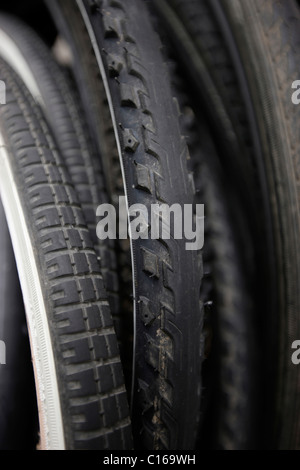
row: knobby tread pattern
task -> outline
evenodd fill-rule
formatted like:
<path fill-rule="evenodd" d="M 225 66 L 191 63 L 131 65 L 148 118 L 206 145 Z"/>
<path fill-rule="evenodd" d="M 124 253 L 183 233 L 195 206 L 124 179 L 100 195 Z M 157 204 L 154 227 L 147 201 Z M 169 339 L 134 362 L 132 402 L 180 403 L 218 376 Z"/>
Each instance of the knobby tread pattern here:
<path fill-rule="evenodd" d="M 114 327 L 99 265 L 78 199 L 65 165 L 57 150 L 47 124 L 26 88 L 12 70 L 0 59 L 0 73 L 7 86 L 7 104 L 0 107 L 0 123 L 5 142 L 11 157 L 11 163 L 36 257 L 52 339 L 63 417 L 66 444 L 68 449 L 131 449 L 131 435 L 129 413 Z"/>
<path fill-rule="evenodd" d="M 201 354 L 200 339 L 202 322 L 199 301 L 194 294 L 200 290 L 202 268 L 198 261 L 198 254 L 186 251 L 184 241 L 172 240 L 138 240 L 133 243 L 137 319 L 136 370 L 137 383 L 134 399 L 134 417 L 137 423 L 136 432 L 139 445 L 151 449 L 166 449 L 193 448 L 196 435 L 197 416 L 200 400 L 200 389 Z M 193 204 L 194 190 L 192 178 L 187 169 L 188 150 L 185 141 L 181 136 L 178 121 L 178 108 L 171 95 L 167 69 L 159 52 L 161 46 L 157 36 L 153 32 L 144 2 L 138 1 L 130 2 L 104 1 L 95 3 L 91 8 L 90 2 L 83 2 L 89 15 L 105 67 L 119 130 L 129 205 L 142 202 L 148 208 L 155 203 L 180 204 Z M 185 396 L 189 396 L 189 402 L 183 401 Z M 155 72 L 148 65 L 153 64 Z"/>
<path fill-rule="evenodd" d="M 50 11 L 56 22 L 59 32 L 65 39 L 72 51 L 73 57 L 73 75 L 91 132 L 95 145 L 99 150 L 99 156 L 101 160 L 106 187 L 110 202 L 118 209 L 119 197 L 124 196 L 124 190 L 122 174 L 114 130 L 107 98 L 94 50 L 81 13 L 72 0 L 66 0 L 58 5 L 52 1 L 47 3 Z M 130 244 L 128 240 L 117 240 L 115 244 L 119 293 L 119 309 L 121 313 L 117 321 L 114 317 L 126 382 L 129 399 L 131 392 L 132 360 L 133 340 L 133 306 L 131 261 Z M 109 72 L 111 76 L 116 76 L 115 68 L 120 69 L 116 57 L 109 57 Z"/>
<path fill-rule="evenodd" d="M 118 204 L 118 195 L 124 195 L 124 190 L 117 147 L 106 94 L 97 62 L 91 42 L 83 20 L 78 9 L 72 0 L 66 0 L 58 5 L 54 2 L 48 2 L 49 8 L 53 15 L 59 30 L 66 40 L 72 50 L 74 59 L 73 63 L 75 78 L 82 103 L 90 129 L 93 138 L 100 153 L 107 191 L 113 202 Z M 111 63 L 110 73 L 114 74 L 115 62 L 116 58 L 111 58 Z"/>
<path fill-rule="evenodd" d="M 103 172 L 100 165 L 100 160 L 89 135 L 89 131 L 85 123 L 78 96 L 71 81 L 55 61 L 49 49 L 30 28 L 15 18 L 1 13 L 0 20 L 0 28 L 6 32 L 14 41 L 27 61 L 37 82 L 46 107 L 45 112 L 54 137 L 65 161 L 85 217 L 86 222 L 96 251 L 98 255 L 102 273 L 117 332 L 120 333 L 120 317 L 119 288 L 114 241 L 110 240 L 100 241 L 97 236 L 96 231 L 97 218 L 96 211 L 99 205 L 108 202 L 108 197 L 105 186 Z"/>

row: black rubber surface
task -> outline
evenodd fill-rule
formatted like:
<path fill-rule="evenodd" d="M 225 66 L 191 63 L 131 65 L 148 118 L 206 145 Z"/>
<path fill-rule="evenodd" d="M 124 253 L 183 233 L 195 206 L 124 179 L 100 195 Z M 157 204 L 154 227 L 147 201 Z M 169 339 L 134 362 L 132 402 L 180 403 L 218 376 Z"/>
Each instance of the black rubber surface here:
<path fill-rule="evenodd" d="M 165 0 L 155 2 L 173 38 L 196 92 L 195 96 L 202 97 L 202 102 L 213 103 L 210 107 L 211 120 L 224 147 L 224 158 L 233 178 L 232 183 L 240 187 L 239 191 L 253 228 L 257 282 L 260 287 L 260 299 L 258 303 L 257 346 L 263 371 L 261 394 L 264 399 L 262 415 L 265 419 L 262 446 L 299 449 L 299 403 L 297 396 L 299 373 L 291 361 L 291 343 L 300 336 L 299 307 L 299 185 L 298 181 L 299 153 L 299 106 L 292 105 L 292 82 L 297 79 L 299 68 L 299 7 L 296 1 L 269 0 L 245 2 L 241 1 Z"/>
<path fill-rule="evenodd" d="M 82 210 L 64 162 L 59 154 L 44 118 L 29 93 L 15 73 L 1 59 L 0 64 L 0 75 L 7 88 L 7 104 L 0 107 L 0 129 L 11 158 L 11 164 L 35 254 L 48 318 L 58 379 L 66 444 L 68 449 L 131 449 L 131 434 L 127 400 L 116 336 L 101 272 Z"/>
<path fill-rule="evenodd" d="M 37 83 L 45 108 L 45 113 L 53 135 L 66 164 L 85 217 L 86 222 L 96 251 L 98 256 L 117 333 L 120 331 L 120 317 L 119 290 L 115 244 L 113 240 L 99 241 L 96 232 L 97 219 L 96 215 L 97 207 L 108 202 L 108 197 L 106 191 L 98 153 L 91 140 L 77 94 L 71 81 L 55 61 L 49 49 L 32 30 L 20 21 L 7 15 L 0 14 L 0 30 L 4 31 L 14 42 L 17 46 L 29 67 Z"/>
<path fill-rule="evenodd" d="M 46 44 L 52 45 L 55 40 L 56 32 L 55 26 L 50 17 L 47 10 L 46 6 L 44 2 L 39 0 L 28 0 L 25 2 L 22 0 L 3 0 L 1 3 L 1 10 L 18 17 L 27 24 L 31 26 L 38 34 L 41 37 L 48 43 Z"/>
<path fill-rule="evenodd" d="M 202 324 L 198 295 L 202 274 L 198 253 L 185 251 L 185 240 L 140 240 L 133 243 L 135 298 L 137 336 L 135 364 L 136 378 L 133 408 L 136 442 L 138 446 L 154 449 L 192 449 L 195 444 L 201 386 L 200 379 L 202 356 L 200 339 Z M 109 1 L 99 2 L 83 2 L 102 57 L 117 123 L 129 204 L 142 203 L 149 209 L 151 204 L 166 203 L 193 204 L 194 194 L 192 178 L 187 169 L 187 147 L 180 133 L 177 115 L 177 108 L 171 93 L 167 69 L 160 53 L 160 43 L 151 26 L 145 2 L 135 0 L 122 2 Z"/>
<path fill-rule="evenodd" d="M 95 53 L 85 24 L 79 9 L 74 6 L 73 0 L 66 0 L 58 4 L 52 1 L 48 3 L 50 9 L 57 24 L 59 32 L 66 41 L 72 52 L 73 60 L 72 64 L 74 77 L 78 90 L 87 123 L 96 149 L 101 157 L 101 165 L 103 170 L 105 185 L 110 201 L 116 208 L 118 214 L 119 197 L 124 197 L 124 188 L 121 168 L 114 130 L 104 85 L 102 81 Z M 116 240 L 115 244 L 119 294 L 119 302 L 120 314 L 116 323 L 121 356 L 124 369 L 128 395 L 131 396 L 133 333 L 133 287 L 130 245 L 129 240 Z"/>
<path fill-rule="evenodd" d="M 176 49 L 172 48 L 167 36 L 162 34 L 165 47 L 165 55 L 169 57 L 173 87 L 180 103 L 182 131 L 187 138 L 196 188 L 196 204 L 205 204 L 205 243 L 203 251 L 204 265 L 204 276 L 200 292 L 200 300 L 204 310 L 204 359 L 202 373 L 202 383 L 203 387 L 198 449 L 242 450 L 257 447 L 259 442 L 258 421 L 260 410 L 256 392 L 259 382 L 259 376 L 257 366 L 257 349 L 254 342 L 255 332 L 255 307 L 253 287 L 253 276 L 243 256 L 243 246 L 238 232 L 239 224 L 236 208 L 232 201 L 235 195 L 222 170 L 220 159 L 222 155 L 218 155 L 204 109 L 199 115 L 193 111 L 194 95 L 186 84 L 184 71 L 177 61 Z M 158 21 L 157 30 L 164 32 Z"/>
<path fill-rule="evenodd" d="M 204 260 L 204 279 L 199 299 L 204 303 L 205 315 L 205 361 L 203 365 L 203 395 L 202 418 L 199 440 L 199 448 L 206 449 L 239 450 L 254 448 L 257 444 L 255 430 L 257 433 L 258 404 L 255 394 L 259 379 L 256 367 L 254 308 L 247 271 L 243 265 L 235 230 L 235 225 L 228 195 L 228 188 L 223 178 L 213 147 L 209 142 L 208 132 L 204 124 L 199 121 L 190 130 L 191 141 L 190 151 L 194 168 L 198 203 L 205 203 L 206 214 Z M 207 142 L 204 146 L 203 140 Z"/>

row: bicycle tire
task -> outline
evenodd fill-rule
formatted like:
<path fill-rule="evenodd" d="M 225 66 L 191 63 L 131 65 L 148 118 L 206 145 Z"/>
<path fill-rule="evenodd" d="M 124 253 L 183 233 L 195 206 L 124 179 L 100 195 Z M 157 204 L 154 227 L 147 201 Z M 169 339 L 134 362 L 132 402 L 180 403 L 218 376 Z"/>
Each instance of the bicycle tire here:
<path fill-rule="evenodd" d="M 259 418 L 259 401 L 256 396 L 256 387 L 259 382 L 256 365 L 257 361 L 254 339 L 255 335 L 254 308 L 249 285 L 249 279 L 240 254 L 238 241 L 234 230 L 235 226 L 229 204 L 228 191 L 218 161 L 211 158 L 212 150 L 208 153 L 197 142 L 198 138 L 193 143 L 190 149 L 194 170 L 196 188 L 200 188 L 197 196 L 199 201 L 204 202 L 206 209 L 206 223 L 205 236 L 206 242 L 203 255 L 204 261 L 204 276 L 200 299 L 204 303 L 207 334 L 205 343 L 207 351 L 206 360 L 203 365 L 203 388 L 202 425 L 200 429 L 199 449 L 240 450 L 258 448 L 257 433 Z M 198 124 L 202 142 L 206 126 Z"/>
<path fill-rule="evenodd" d="M 119 203 L 119 197 L 124 197 L 124 190 L 122 173 L 115 136 L 105 89 L 101 78 L 97 61 L 84 21 L 78 9 L 72 0 L 65 0 L 56 6 L 56 2 L 49 2 L 48 6 L 57 24 L 58 32 L 64 39 L 71 51 L 73 57 L 72 64 L 73 78 L 77 86 L 78 92 L 92 139 L 101 159 L 104 179 L 110 203 L 117 207 Z M 115 244 L 119 294 L 119 308 L 122 313 L 119 317 L 117 332 L 129 399 L 131 395 L 133 328 L 133 309 L 132 300 L 133 296 L 131 266 L 131 255 L 128 240 L 116 240 Z"/>
<path fill-rule="evenodd" d="M 30 93 L 18 75 L 0 58 L 0 74 L 6 85 L 6 104 L 0 107 L 1 155 L 0 190 L 14 248 L 27 316 L 35 374 L 40 420 L 41 445 L 43 449 L 109 449 L 130 448 L 130 423 L 126 393 L 113 323 L 100 269 L 84 216 L 65 165 L 56 147 L 46 122 Z"/>
<path fill-rule="evenodd" d="M 191 158 L 190 165 L 193 171 L 196 189 L 196 204 L 205 203 L 205 244 L 203 250 L 204 277 L 200 291 L 200 300 L 204 310 L 204 358 L 202 372 L 202 386 L 203 386 L 199 433 L 197 448 L 201 450 L 238 450 L 258 448 L 259 438 L 258 427 L 260 409 L 256 391 L 259 381 L 257 370 L 257 355 L 254 340 L 256 329 L 253 284 L 253 274 L 243 256 L 243 242 L 238 235 L 239 223 L 235 205 L 231 203 L 234 195 L 223 171 L 220 159 L 208 121 L 204 109 L 200 115 L 193 110 L 194 96 L 187 85 L 184 73 L 177 59 L 177 54 L 170 42 L 167 35 L 163 39 L 172 70 L 173 87 L 180 104 L 182 133 L 186 136 Z M 163 31 L 158 23 L 157 29 Z"/>
<path fill-rule="evenodd" d="M 96 215 L 97 207 L 108 202 L 108 197 L 99 158 L 89 135 L 89 131 L 85 122 L 78 97 L 74 86 L 71 81 L 54 59 L 49 48 L 43 42 L 32 29 L 18 19 L 2 13 L 0 17 L 0 31 L 1 37 L 0 54 L 19 74 L 31 92 L 34 98 L 41 106 L 51 128 L 53 136 L 65 161 L 75 189 L 78 196 L 95 249 L 98 255 L 117 334 L 120 335 L 120 319 L 119 288 L 114 240 L 101 241 L 97 236 L 96 231 L 97 219 Z"/>
<path fill-rule="evenodd" d="M 256 234 L 257 276 L 261 285 L 261 302 L 265 319 L 258 319 L 259 348 L 264 374 L 262 392 L 264 399 L 263 420 L 263 441 L 267 447 L 285 449 L 299 448 L 299 402 L 297 398 L 298 373 L 291 361 L 290 347 L 293 342 L 300 335 L 298 286 L 299 282 L 299 191 L 298 187 L 299 139 L 297 124 L 299 120 L 299 107 L 292 104 L 292 83 L 296 80 L 299 67 L 299 5 L 292 0 L 286 1 L 266 0 L 262 2 L 192 1 L 171 0 L 166 2 L 156 2 L 158 10 L 169 24 L 173 37 L 178 37 L 179 28 L 186 41 L 179 42 L 175 40 L 180 50 L 185 49 L 185 62 L 195 63 L 197 58 L 207 65 L 203 68 L 209 76 L 209 86 L 204 86 L 204 93 L 211 95 L 210 85 L 215 90 L 219 105 L 214 108 L 214 118 L 219 129 L 226 115 L 236 150 L 231 151 L 236 161 L 228 166 L 233 169 L 242 165 L 248 176 L 249 197 L 252 201 L 252 211 L 248 213 L 258 229 Z M 196 20 L 204 9 L 209 28 Z M 170 8 L 176 19 L 171 27 L 166 14 Z M 184 48 L 192 45 L 197 53 L 193 56 Z M 199 68 L 193 80 L 199 79 L 201 73 Z M 201 82 L 208 77 L 203 74 Z M 164 12 L 160 5 L 167 6 Z"/>
<path fill-rule="evenodd" d="M 264 161 L 265 185 L 268 190 L 274 240 L 274 255 L 276 262 L 276 281 L 278 288 L 277 297 L 278 307 L 276 324 L 270 317 L 271 332 L 275 332 L 271 344 L 276 352 L 277 364 L 273 369 L 275 381 L 273 436 L 273 445 L 280 449 L 300 449 L 299 430 L 300 404 L 297 392 L 299 372 L 292 363 L 290 351 L 292 343 L 300 334 L 300 324 L 298 314 L 300 310 L 299 286 L 300 272 L 299 243 L 300 224 L 299 215 L 299 187 L 298 183 L 299 147 L 300 143 L 297 125 L 299 121 L 299 108 L 292 104 L 291 96 L 283 90 L 287 83 L 290 88 L 297 78 L 300 63 L 299 46 L 300 42 L 299 31 L 300 19 L 299 8 L 292 0 L 287 2 L 279 1 L 266 1 L 261 4 L 254 2 L 250 9 L 243 8 L 243 17 L 247 19 L 248 26 L 240 44 L 236 17 L 231 9 L 224 5 L 224 12 L 229 24 L 232 24 L 239 52 L 248 82 L 249 92 L 253 100 L 253 104 Z M 256 51 L 256 68 L 251 71 L 245 60 L 245 55 L 251 53 L 251 61 Z M 248 40 L 253 41 L 250 48 Z M 274 348 L 274 341 L 278 342 Z"/>
<path fill-rule="evenodd" d="M 198 254 L 185 251 L 185 244 L 178 241 L 139 240 L 132 243 L 135 317 L 136 321 L 136 346 L 135 365 L 136 379 L 133 398 L 133 415 L 136 445 L 150 449 L 190 449 L 195 445 L 197 425 L 201 386 L 200 377 L 202 354 L 200 341 L 202 320 L 198 300 L 194 293 L 199 291 L 202 275 Z M 148 209 L 152 203 L 166 202 L 170 207 L 173 203 L 192 204 L 194 195 L 192 179 L 187 170 L 187 147 L 180 134 L 177 109 L 171 93 L 167 70 L 159 51 L 160 43 L 153 31 L 145 3 L 140 1 L 100 3 L 77 2 L 86 24 L 97 58 L 113 118 L 116 139 L 118 143 L 127 199 L 129 208 L 135 203 L 144 204 Z M 153 70 L 149 69 L 148 63 L 153 63 Z M 189 396 L 189 401 L 183 401 L 185 396 Z"/>

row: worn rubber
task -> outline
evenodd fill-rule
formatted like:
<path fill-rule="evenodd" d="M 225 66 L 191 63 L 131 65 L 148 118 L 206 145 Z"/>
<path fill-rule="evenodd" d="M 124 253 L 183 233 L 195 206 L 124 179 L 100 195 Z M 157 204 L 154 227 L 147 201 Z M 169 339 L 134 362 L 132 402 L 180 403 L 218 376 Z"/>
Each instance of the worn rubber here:
<path fill-rule="evenodd" d="M 278 341 L 273 350 L 277 353 L 274 371 L 276 380 L 274 438 L 275 445 L 282 449 L 300 449 L 299 421 L 300 405 L 298 394 L 299 370 L 291 362 L 291 344 L 300 334 L 299 312 L 300 308 L 299 283 L 300 277 L 299 236 L 300 232 L 299 205 L 299 172 L 300 142 L 298 125 L 300 109 L 292 103 L 289 91 L 292 84 L 298 77 L 300 58 L 299 48 L 300 42 L 299 28 L 300 24 L 300 15 L 298 7 L 294 1 L 265 1 L 252 3 L 250 7 L 242 8 L 242 18 L 247 18 L 248 28 L 240 38 L 239 20 L 232 9 L 225 10 L 229 23 L 233 25 L 242 61 L 248 81 L 261 142 L 266 179 L 265 184 L 269 193 L 274 235 L 274 257 L 276 261 L 277 303 L 277 324 L 269 317 L 271 331 L 274 332 L 273 341 Z M 249 52 L 252 65 L 256 56 L 256 65 L 251 70 L 248 60 Z"/>
<path fill-rule="evenodd" d="M 257 345 L 264 374 L 261 391 L 264 402 L 262 409 L 263 425 L 262 446 L 284 449 L 298 449 L 300 445 L 299 436 L 299 401 L 297 397 L 299 373 L 291 361 L 291 344 L 300 334 L 300 325 L 298 314 L 300 310 L 299 285 L 300 260 L 299 255 L 299 149 L 300 145 L 298 127 L 300 109 L 291 102 L 293 80 L 297 80 L 299 68 L 299 26 L 300 22 L 299 7 L 296 1 L 269 0 L 248 2 L 236 1 L 164 0 L 156 3 L 158 10 L 167 23 L 185 63 L 192 64 L 187 73 L 193 72 L 193 81 L 198 91 L 196 96 L 206 94 L 209 102 L 214 94 L 215 103 L 211 120 L 219 130 L 220 140 L 227 143 L 233 157 L 228 160 L 231 169 L 245 185 L 244 198 L 251 200 L 249 216 L 256 228 L 254 232 L 257 278 L 262 287 L 258 308 L 261 312 L 257 324 Z M 202 91 L 197 86 L 196 81 L 202 86 Z"/>
<path fill-rule="evenodd" d="M 57 24 L 58 31 L 66 41 L 72 52 L 73 60 L 72 64 L 73 72 L 86 118 L 95 146 L 100 154 L 107 192 L 111 203 L 118 209 L 119 197 L 124 197 L 124 188 L 120 160 L 107 98 L 93 47 L 86 26 L 79 9 L 74 6 L 73 0 L 66 0 L 62 3 L 58 4 L 52 1 L 47 4 Z M 119 302 L 121 314 L 118 319 L 118 326 L 117 331 L 128 396 L 131 401 L 132 387 L 134 318 L 133 320 L 133 284 L 131 262 L 130 240 L 116 240 L 115 244 L 119 291 Z"/>
<path fill-rule="evenodd" d="M 185 251 L 185 241 L 138 240 L 132 243 L 134 290 L 134 304 L 136 315 L 135 383 L 133 401 L 133 414 L 136 442 L 138 446 L 150 449 L 192 449 L 195 444 L 201 387 L 200 376 L 202 359 L 200 339 L 202 323 L 198 296 L 202 275 L 197 253 Z M 192 179 L 187 169 L 187 148 L 179 129 L 177 108 L 171 93 L 167 69 L 160 54 L 160 42 L 153 32 L 144 2 L 135 0 L 123 2 L 108 1 L 102 2 L 79 2 L 87 24 L 91 25 L 90 34 L 95 36 L 99 63 L 103 62 L 102 76 L 107 82 L 106 92 L 110 98 L 116 126 L 115 130 L 120 149 L 126 193 L 129 205 L 142 202 L 149 209 L 151 204 L 162 203 L 192 204 L 194 195 Z"/>
<path fill-rule="evenodd" d="M 17 194 L 21 202 L 22 212 L 34 253 L 34 262 L 39 274 L 39 286 L 42 291 L 52 346 L 49 357 L 53 354 L 62 415 L 65 449 L 131 449 L 131 432 L 128 406 L 117 342 L 107 296 L 98 262 L 79 202 L 64 162 L 58 152 L 44 117 L 27 89 L 13 70 L 1 58 L 0 65 L 0 77 L 6 82 L 7 104 L 0 107 L 0 128 L 5 150 L 10 156 L 10 165 Z M 39 390 L 39 403 L 43 402 L 42 383 L 36 383 Z M 1 191 L 6 202 L 5 207 L 9 213 L 9 204 L 2 186 Z M 32 338 L 35 333 L 31 331 Z"/>
<path fill-rule="evenodd" d="M 34 31 L 17 19 L 8 15 L 0 14 L 0 31 L 6 34 L 15 46 L 26 63 L 30 70 L 35 86 L 32 91 L 35 98 L 43 108 L 54 137 L 65 161 L 80 203 L 82 207 L 87 225 L 96 251 L 98 256 L 116 329 L 120 335 L 120 316 L 119 291 L 115 245 L 113 240 L 99 241 L 96 232 L 97 219 L 96 215 L 97 207 L 108 202 L 108 197 L 105 187 L 104 179 L 98 155 L 90 137 L 77 94 L 71 81 L 55 61 L 50 51 Z M 22 69 L 18 68 L 17 59 L 12 53 L 12 57 L 5 57 L 22 77 Z"/>
<path fill-rule="evenodd" d="M 191 160 L 190 164 L 194 174 L 196 193 L 195 204 L 205 204 L 205 243 L 203 251 L 204 267 L 204 277 L 200 292 L 200 300 L 204 310 L 204 359 L 202 373 L 202 382 L 203 388 L 198 445 L 198 449 L 242 450 L 257 447 L 259 442 L 257 420 L 260 411 L 256 394 L 258 383 L 256 348 L 254 343 L 255 323 L 253 292 L 253 279 L 242 255 L 243 249 L 238 233 L 238 227 L 236 207 L 232 203 L 231 187 L 225 177 L 207 120 L 205 111 L 198 115 L 193 111 L 194 97 L 186 83 L 184 72 L 177 60 L 176 50 L 171 46 L 168 36 L 163 34 L 163 29 L 158 21 L 156 28 L 161 32 L 165 46 L 165 55 L 169 57 L 173 87 L 180 104 L 181 114 L 181 128 L 187 139 Z"/>
<path fill-rule="evenodd" d="M 215 154 L 213 146 L 205 136 L 208 132 L 204 124 L 199 121 L 190 130 L 190 150 L 194 171 L 198 203 L 205 203 L 206 215 L 204 258 L 204 278 L 200 296 L 205 308 L 205 342 L 206 360 L 203 365 L 203 401 L 199 442 L 199 447 L 203 449 L 242 450 L 257 447 L 256 435 L 258 412 L 258 403 L 255 396 L 255 391 L 260 379 L 255 368 L 256 363 L 254 309 L 247 271 L 243 265 L 235 230 L 235 223 L 229 206 L 228 188 L 225 183 L 217 161 L 211 156 Z M 208 147 L 202 144 L 203 139 L 208 142 Z"/>

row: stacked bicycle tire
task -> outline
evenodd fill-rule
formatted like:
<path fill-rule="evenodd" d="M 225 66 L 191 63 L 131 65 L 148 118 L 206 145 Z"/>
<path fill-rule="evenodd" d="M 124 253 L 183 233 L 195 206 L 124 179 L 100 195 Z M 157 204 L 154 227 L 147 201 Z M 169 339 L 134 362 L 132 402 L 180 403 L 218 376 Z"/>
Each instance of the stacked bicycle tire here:
<path fill-rule="evenodd" d="M 137 450 L 166 451 L 224 449 L 300 449 L 299 370 L 291 359 L 293 345 L 300 340 L 300 246 L 299 169 L 300 156 L 299 107 L 292 102 L 293 87 L 300 77 L 300 8 L 296 0 L 153 0 L 54 0 L 4 3 L 0 15 L 0 293 L 0 339 L 6 347 L 6 356 L 0 368 L 0 449 L 87 450 Z M 187 214 L 182 220 L 191 228 L 177 236 L 178 214 Z M 137 236 L 123 230 L 138 215 Z M 160 232 L 153 231 L 153 210 L 170 209 L 157 215 Z M 204 219 L 197 210 L 204 205 Z"/>

